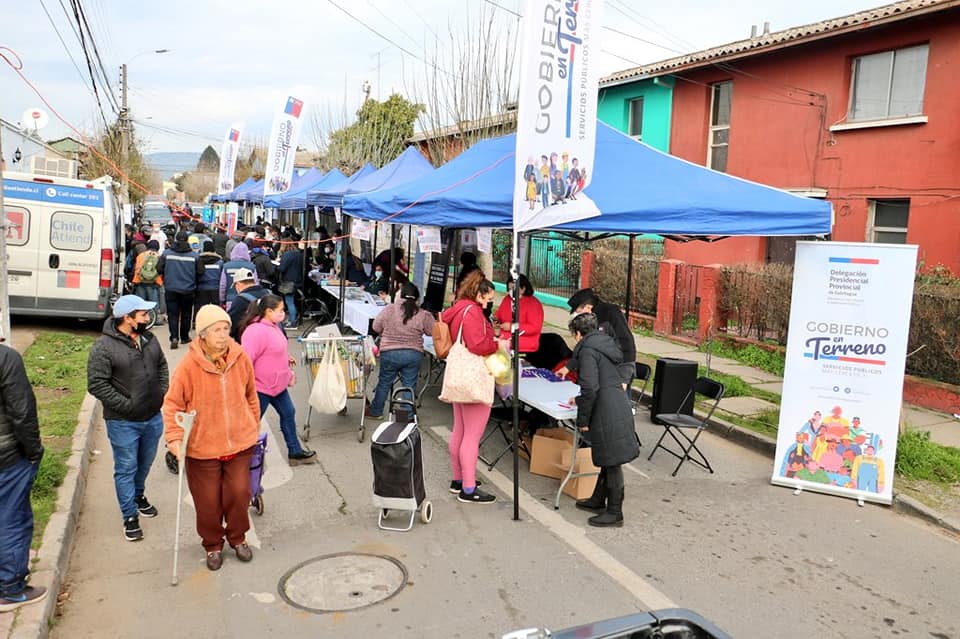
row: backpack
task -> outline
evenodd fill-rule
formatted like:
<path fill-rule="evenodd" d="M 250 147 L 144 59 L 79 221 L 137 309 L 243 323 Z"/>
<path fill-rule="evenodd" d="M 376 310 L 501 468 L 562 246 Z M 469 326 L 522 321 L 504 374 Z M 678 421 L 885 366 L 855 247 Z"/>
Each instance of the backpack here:
<path fill-rule="evenodd" d="M 157 269 L 158 262 L 158 258 L 157 254 L 153 252 L 149 252 L 144 259 L 139 271 L 139 277 L 142 284 L 154 284 L 159 276 L 159 273 Z"/>
<path fill-rule="evenodd" d="M 439 316 L 434 323 L 431 331 L 433 340 L 434 349 L 438 359 L 445 360 L 452 346 L 452 338 L 449 325 L 442 320 Z"/>

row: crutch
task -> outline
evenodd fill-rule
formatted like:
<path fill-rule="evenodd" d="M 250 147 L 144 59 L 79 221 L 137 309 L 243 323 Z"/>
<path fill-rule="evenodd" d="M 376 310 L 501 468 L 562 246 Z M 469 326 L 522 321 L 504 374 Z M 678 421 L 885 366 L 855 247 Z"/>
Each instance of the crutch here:
<path fill-rule="evenodd" d="M 177 503 L 175 538 L 172 576 L 171 585 L 175 587 L 178 583 L 178 566 L 179 544 L 182 504 L 183 483 L 187 444 L 196 414 L 196 410 L 188 412 L 184 412 L 178 411 L 175 415 L 175 419 L 177 423 L 183 430 L 184 435 L 180 447 L 180 457 L 178 467 L 178 480 Z"/>

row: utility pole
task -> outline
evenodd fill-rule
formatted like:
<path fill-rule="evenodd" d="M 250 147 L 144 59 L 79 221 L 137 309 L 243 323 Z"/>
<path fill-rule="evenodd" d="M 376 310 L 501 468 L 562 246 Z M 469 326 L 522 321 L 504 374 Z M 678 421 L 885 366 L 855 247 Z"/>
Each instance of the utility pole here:
<path fill-rule="evenodd" d="M 131 200 L 129 196 L 128 164 L 129 158 L 130 136 L 130 129 L 129 114 L 127 96 L 128 91 L 127 74 L 127 63 L 121 64 L 121 107 L 119 118 L 121 141 L 121 165 L 122 173 L 121 204 L 129 204 Z"/>
<path fill-rule="evenodd" d="M 9 223 L 6 214 L 3 192 L 3 171 L 6 167 L 3 157 L 2 148 L 2 134 L 0 134 L 0 216 L 3 216 L 0 220 L 0 342 L 11 342 L 11 330 L 9 304 L 8 255 L 6 244 L 6 238 Z"/>

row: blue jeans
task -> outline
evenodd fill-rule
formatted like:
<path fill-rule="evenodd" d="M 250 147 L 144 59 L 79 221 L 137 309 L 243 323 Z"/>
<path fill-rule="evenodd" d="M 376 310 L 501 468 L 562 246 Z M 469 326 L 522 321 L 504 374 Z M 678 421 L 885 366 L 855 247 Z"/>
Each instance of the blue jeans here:
<path fill-rule="evenodd" d="M 295 300 L 295 296 L 293 293 L 284 295 L 287 312 L 287 326 L 296 326 L 298 317 Z"/>
<path fill-rule="evenodd" d="M 134 288 L 134 294 L 145 300 L 159 304 L 160 296 L 160 288 L 155 284 L 144 284 L 136 284 Z M 159 306 L 157 310 L 158 314 L 160 311 Z"/>
<path fill-rule="evenodd" d="M 117 498 L 123 518 L 127 519 L 138 514 L 136 499 L 144 495 L 145 482 L 155 457 L 163 427 L 162 415 L 158 413 L 147 421 L 106 420 L 107 432 L 113 452 L 114 460 L 114 479 Z"/>
<path fill-rule="evenodd" d="M 303 449 L 297 437 L 295 408 L 288 390 L 284 389 L 280 394 L 273 396 L 267 395 L 258 391 L 257 394 L 259 399 L 261 416 L 263 415 L 267 406 L 273 406 L 279 415 L 281 431 L 288 451 L 288 456 L 301 453 Z"/>
<path fill-rule="evenodd" d="M 403 386 L 415 389 L 423 355 L 420 351 L 412 349 L 395 349 L 380 352 L 380 373 L 374 396 L 370 409 L 371 413 L 375 415 L 382 415 L 391 388 L 395 379 L 399 375 Z"/>
<path fill-rule="evenodd" d="M 29 574 L 29 552 L 33 531 L 33 515 L 30 502 L 30 494 L 39 465 L 31 463 L 25 457 L 0 471 L 0 597 L 20 594 L 26 588 L 26 579 Z"/>

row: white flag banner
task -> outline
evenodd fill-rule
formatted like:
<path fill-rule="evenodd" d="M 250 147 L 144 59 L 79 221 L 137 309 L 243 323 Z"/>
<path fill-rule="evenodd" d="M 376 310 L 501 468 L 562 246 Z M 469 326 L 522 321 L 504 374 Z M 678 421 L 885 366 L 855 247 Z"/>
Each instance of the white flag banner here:
<path fill-rule="evenodd" d="M 238 154 L 242 131 L 242 125 L 238 123 L 234 123 L 229 128 L 224 138 L 220 158 L 220 169 L 218 183 L 218 194 L 223 194 L 228 193 L 234 190 L 235 168 Z"/>
<path fill-rule="evenodd" d="M 277 114 L 272 125 L 264 183 L 264 195 L 267 196 L 284 193 L 289 189 L 292 178 L 298 139 L 304 113 L 304 102 L 290 95 L 281 110 Z"/>
<path fill-rule="evenodd" d="M 489 254 L 493 251 L 491 249 L 492 241 L 492 232 L 490 228 L 477 228 L 477 247 L 479 252 Z"/>
<path fill-rule="evenodd" d="M 892 490 L 917 251 L 917 246 L 830 242 L 797 242 L 788 339 L 775 462 L 771 481 L 775 484 L 888 504 L 892 502 Z"/>
<path fill-rule="evenodd" d="M 442 251 L 442 243 L 440 229 L 439 227 L 418 226 L 416 229 L 416 236 L 420 253 L 431 253 L 436 252 L 438 253 Z"/>
<path fill-rule="evenodd" d="M 603 0 L 582 0 L 566 2 L 555 0 L 527 0 L 523 21 L 524 25 L 520 43 L 521 61 L 513 218 L 515 232 L 543 228 L 599 215 L 598 207 L 582 192 L 591 181 L 595 150 L 598 83 Z"/>

